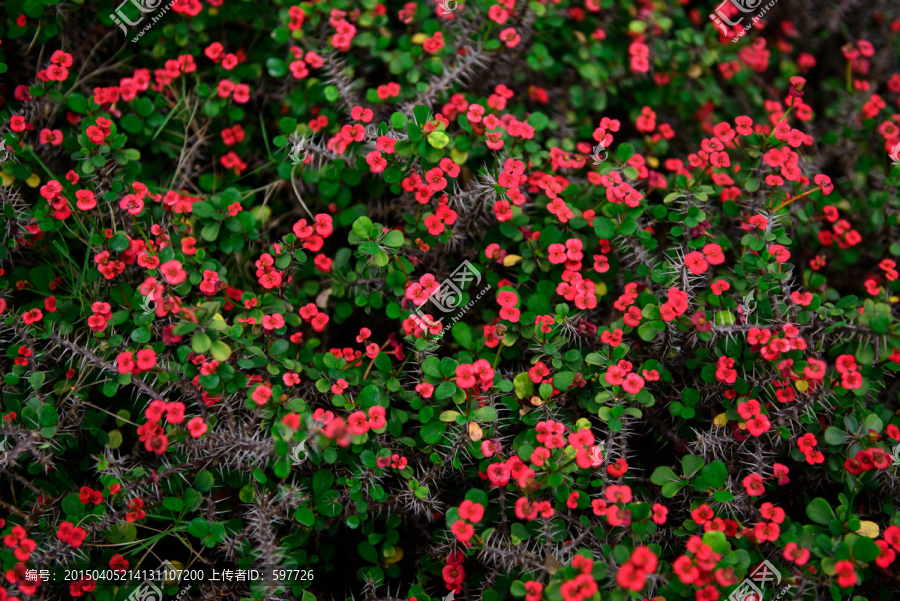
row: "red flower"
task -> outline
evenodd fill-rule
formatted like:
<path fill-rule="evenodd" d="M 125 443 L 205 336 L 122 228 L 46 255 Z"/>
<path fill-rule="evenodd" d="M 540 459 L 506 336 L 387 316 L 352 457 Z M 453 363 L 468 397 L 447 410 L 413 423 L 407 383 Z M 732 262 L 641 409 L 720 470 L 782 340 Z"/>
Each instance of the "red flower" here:
<path fill-rule="evenodd" d="M 59 540 L 67 543 L 74 547 L 80 547 L 86 536 L 87 531 L 79 527 L 75 527 L 71 522 L 63 522 L 57 532 L 57 536 Z"/>
<path fill-rule="evenodd" d="M 464 500 L 458 510 L 460 518 L 476 523 L 480 521 L 484 514 L 484 507 L 481 505 L 468 500 Z"/>
<path fill-rule="evenodd" d="M 111 559 L 109 563 L 110 568 L 118 572 L 126 572 L 129 566 L 129 562 L 125 559 L 123 555 L 119 554 L 115 554 Z"/>

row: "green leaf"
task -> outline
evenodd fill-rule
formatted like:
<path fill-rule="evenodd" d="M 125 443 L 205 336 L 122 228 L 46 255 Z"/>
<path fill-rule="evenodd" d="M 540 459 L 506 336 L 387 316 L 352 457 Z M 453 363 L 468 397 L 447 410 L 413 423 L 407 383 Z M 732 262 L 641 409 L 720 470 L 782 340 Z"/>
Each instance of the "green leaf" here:
<path fill-rule="evenodd" d="M 360 404 L 366 407 L 370 407 L 378 404 L 380 397 L 379 389 L 374 385 L 368 385 L 360 391 L 357 399 Z"/>
<path fill-rule="evenodd" d="M 123 437 L 121 433 L 118 429 L 114 429 L 108 433 L 109 440 L 105 446 L 113 450 L 119 448 L 123 442 Z"/>
<path fill-rule="evenodd" d="M 277 357 L 282 355 L 289 350 L 290 344 L 287 340 L 281 339 L 277 339 L 271 343 L 270 352 L 272 356 Z"/>
<path fill-rule="evenodd" d="M 447 424 L 438 420 L 439 421 L 432 421 L 422 426 L 420 434 L 424 442 L 429 445 L 437 443 L 442 439 L 443 435 L 447 428 Z"/>
<path fill-rule="evenodd" d="M 231 357 L 231 350 L 228 345 L 220 340 L 211 343 L 210 349 L 210 353 L 214 359 L 220 362 L 225 362 Z"/>
<path fill-rule="evenodd" d="M 340 493 L 335 490 L 330 490 L 317 499 L 316 506 L 317 510 L 324 516 L 329 517 L 334 517 L 342 513 L 343 507 L 340 501 Z"/>
<path fill-rule="evenodd" d="M 404 113 L 400 112 L 395 112 L 390 116 L 391 123 L 394 128 L 399 130 L 405 128 L 408 122 L 408 118 Z"/>
<path fill-rule="evenodd" d="M 313 495 L 317 497 L 321 496 L 326 491 L 331 487 L 335 479 L 334 473 L 327 469 L 325 470 L 317 470 L 313 477 Z"/>
<path fill-rule="evenodd" d="M 204 201 L 200 201 L 192 204 L 192 214 L 195 218 L 204 219 L 212 217 L 216 214 L 217 210 L 210 202 Z"/>
<path fill-rule="evenodd" d="M 870 322 L 870 326 L 875 333 L 880 334 L 887 334 L 891 323 L 891 319 L 890 315 L 880 313 L 873 316 Z"/>
<path fill-rule="evenodd" d="M 518 399 L 526 399 L 531 397 L 534 392 L 534 385 L 528 372 L 522 372 L 515 377 L 513 381 L 513 385 L 515 393 Z"/>
<path fill-rule="evenodd" d="M 82 516 L 86 513 L 84 506 L 80 501 L 78 493 L 71 493 L 63 498 L 61 506 L 64 514 L 80 518 Z"/>
<path fill-rule="evenodd" d="M 279 129 L 285 134 L 291 134 L 295 132 L 297 128 L 297 124 L 296 120 L 291 117 L 282 117 L 279 122 Z"/>
<path fill-rule="evenodd" d="M 595 232 L 600 239 L 610 240 L 616 235 L 617 228 L 615 223 L 606 217 L 598 216 L 594 220 L 594 228 Z"/>
<path fill-rule="evenodd" d="M 395 166 L 389 166 L 384 172 L 384 180 L 388 183 L 394 184 L 395 183 L 399 183 L 403 178 L 403 171 Z"/>
<path fill-rule="evenodd" d="M 705 533 L 702 538 L 703 543 L 711 548 L 713 552 L 714 552 L 721 556 L 728 554 L 731 550 L 730 544 L 728 543 L 724 532 L 712 530 Z"/>
<path fill-rule="evenodd" d="M 835 427 L 829 427 L 825 429 L 824 438 L 827 443 L 833 445 L 842 445 L 847 441 L 848 435 L 845 431 Z"/>
<path fill-rule="evenodd" d="M 184 504 L 183 500 L 178 497 L 168 497 L 163 500 L 163 506 L 173 511 L 178 512 L 182 511 Z"/>
<path fill-rule="evenodd" d="M 203 239 L 211 242 L 216 240 L 218 236 L 220 228 L 220 222 L 214 222 L 206 225 L 201 229 L 201 236 Z"/>
<path fill-rule="evenodd" d="M 266 62 L 267 72 L 273 77 L 283 77 L 287 72 L 287 66 L 283 60 L 276 57 L 271 57 Z"/>
<path fill-rule="evenodd" d="M 572 384 L 575 373 L 568 371 L 566 372 L 558 372 L 553 377 L 553 384 L 556 389 L 562 392 L 566 392 Z"/>
<path fill-rule="evenodd" d="M 440 371 L 442 376 L 449 378 L 454 377 L 456 369 L 459 364 L 456 360 L 451 357 L 444 357 L 440 363 Z"/>
<path fill-rule="evenodd" d="M 712 488 L 719 488 L 724 487 L 727 479 L 727 469 L 724 463 L 719 460 L 714 460 L 713 462 L 703 467 L 701 472 L 701 476 L 706 483 Z"/>
<path fill-rule="evenodd" d="M 207 520 L 201 517 L 196 517 L 188 525 L 188 533 L 197 538 L 202 538 L 206 537 L 209 531 L 209 526 Z"/>
<path fill-rule="evenodd" d="M 379 564 L 378 554 L 376 548 L 368 542 L 363 541 L 358 544 L 357 548 L 359 553 L 362 558 L 370 563 L 375 564 Z"/>
<path fill-rule="evenodd" d="M 483 422 L 492 422 L 498 420 L 498 413 L 496 409 L 490 406 L 485 406 L 480 408 L 475 412 L 474 416 L 476 420 Z"/>
<path fill-rule="evenodd" d="M 35 392 L 39 391 L 46 378 L 45 372 L 38 371 L 33 373 L 29 377 L 29 382 L 32 388 Z"/>
<path fill-rule="evenodd" d="M 666 498 L 671 498 L 675 496 L 684 485 L 680 482 L 668 482 L 662 486 L 661 491 L 662 495 Z"/>
<path fill-rule="evenodd" d="M 671 468 L 664 466 L 658 466 L 654 471 L 650 478 L 651 482 L 659 486 L 662 486 L 667 483 L 673 482 L 678 482 L 680 479 Z"/>
<path fill-rule="evenodd" d="M 114 524 L 102 534 L 112 543 L 118 545 L 135 541 L 137 537 L 137 529 L 134 523 L 120 522 Z"/>
<path fill-rule="evenodd" d="M 654 339 L 659 332 L 654 326 L 652 322 L 643 322 L 638 328 L 638 334 L 641 339 L 648 342 Z"/>
<path fill-rule="evenodd" d="M 863 365 L 868 365 L 874 362 L 875 356 L 875 348 L 873 344 L 867 342 L 860 345 L 855 354 L 857 362 Z"/>
<path fill-rule="evenodd" d="M 360 252 L 369 255 L 375 255 L 382 251 L 381 250 L 379 244 L 373 241 L 367 241 L 360 244 Z"/>
<path fill-rule="evenodd" d="M 549 126 L 549 118 L 543 113 L 539 111 L 536 111 L 529 116 L 527 122 L 534 128 L 535 132 L 541 131 Z"/>
<path fill-rule="evenodd" d="M 864 563 L 868 563 L 874 561 L 880 554 L 880 549 L 872 539 L 867 537 L 859 537 L 853 545 L 853 556 L 858 560 Z"/>
<path fill-rule="evenodd" d="M 623 143 L 618 146 L 616 154 L 620 161 L 627 161 L 635 155 L 635 149 L 633 145 L 627 143 Z"/>
<path fill-rule="evenodd" d="M 419 105 L 413 108 L 413 112 L 416 122 L 420 126 L 425 124 L 428 120 L 431 113 L 431 110 L 427 106 Z"/>
<path fill-rule="evenodd" d="M 198 332 L 193 335 L 191 344 L 193 352 L 200 354 L 204 354 L 209 350 L 212 343 L 209 337 L 203 332 Z"/>
<path fill-rule="evenodd" d="M 307 508 L 299 508 L 295 516 L 298 522 L 302 524 L 310 527 L 314 525 L 315 521 L 315 517 L 314 512 Z"/>
<path fill-rule="evenodd" d="M 473 346 L 473 340 L 471 330 L 469 325 L 461 321 L 459 321 L 451 326 L 451 333 L 454 339 L 462 346 L 467 349 L 471 349 Z"/>
<path fill-rule="evenodd" d="M 700 470 L 705 465 L 705 459 L 701 457 L 691 455 L 687 455 L 682 458 L 682 464 L 683 474 L 685 478 L 690 478 Z"/>
<path fill-rule="evenodd" d="M 515 580 L 511 585 L 510 589 L 510 593 L 517 598 L 521 598 L 525 596 L 527 592 L 523 582 L 520 580 Z M 513 524 L 517 525 L 518 523 Z"/>
<path fill-rule="evenodd" d="M 367 216 L 361 216 L 354 221 L 352 225 L 352 230 L 359 238 L 367 240 L 370 238 L 370 232 L 373 228 L 373 222 Z"/>
<path fill-rule="evenodd" d="M 79 93 L 70 93 L 66 98 L 66 104 L 73 112 L 82 114 L 87 111 L 87 102 L 85 96 Z"/>
<path fill-rule="evenodd" d="M 130 133 L 135 134 L 140 133 L 143 128 L 143 123 L 141 119 L 131 113 L 123 116 L 120 122 L 124 130 Z"/>
<path fill-rule="evenodd" d="M 131 332 L 130 336 L 133 341 L 139 344 L 144 344 L 150 341 L 151 337 L 150 331 L 144 328 L 136 328 Z"/>
<path fill-rule="evenodd" d="M 112 250 L 118 252 L 122 252 L 130 246 L 130 242 L 128 238 L 125 234 L 121 232 L 117 232 L 110 240 L 109 245 Z"/>
<path fill-rule="evenodd" d="M 835 517 L 835 516 L 829 502 L 819 496 L 810 502 L 806 508 L 806 515 L 813 521 L 822 525 L 828 525 Z"/>
<path fill-rule="evenodd" d="M 750 178 L 745 182 L 744 186 L 747 191 L 752 193 L 757 191 L 760 186 L 760 181 L 755 178 Z"/>
<path fill-rule="evenodd" d="M 206 493 L 210 491 L 214 485 L 214 476 L 210 471 L 202 470 L 196 474 L 194 488 L 201 493 Z"/>
<path fill-rule="evenodd" d="M 398 230 L 390 230 L 384 237 L 381 241 L 384 245 L 392 247 L 397 248 L 403 245 L 404 241 L 404 237 L 402 232 Z"/>
<path fill-rule="evenodd" d="M 432 131 L 427 137 L 428 143 L 435 148 L 442 149 L 448 145 L 450 140 L 446 133 L 439 131 Z"/>
<path fill-rule="evenodd" d="M 437 378 L 441 378 L 440 361 L 436 356 L 429 356 L 422 362 L 422 370 L 425 375 L 430 377 Z"/>

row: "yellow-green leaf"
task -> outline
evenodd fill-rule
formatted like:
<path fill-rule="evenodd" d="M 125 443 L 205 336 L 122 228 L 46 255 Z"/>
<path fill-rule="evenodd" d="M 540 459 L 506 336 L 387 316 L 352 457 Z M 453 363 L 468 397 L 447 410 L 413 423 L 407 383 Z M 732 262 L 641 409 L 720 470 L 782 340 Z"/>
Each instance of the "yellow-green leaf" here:
<path fill-rule="evenodd" d="M 219 340 L 211 343 L 210 352 L 214 359 L 220 362 L 227 361 L 231 355 L 231 349 L 227 344 Z"/>

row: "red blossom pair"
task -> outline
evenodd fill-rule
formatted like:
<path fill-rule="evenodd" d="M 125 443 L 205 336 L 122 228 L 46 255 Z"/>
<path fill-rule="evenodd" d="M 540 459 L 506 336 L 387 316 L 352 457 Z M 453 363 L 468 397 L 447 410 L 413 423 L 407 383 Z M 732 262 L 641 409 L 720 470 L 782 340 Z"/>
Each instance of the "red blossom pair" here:
<path fill-rule="evenodd" d="M 495 374 L 493 369 L 488 361 L 484 359 L 480 359 L 471 364 L 461 364 L 456 367 L 456 383 L 460 388 L 471 389 L 480 386 L 482 390 L 487 390 L 492 387 Z"/>
<path fill-rule="evenodd" d="M 348 418 L 348 423 L 351 429 L 358 435 L 365 434 L 369 429 L 378 430 L 386 427 L 385 414 L 385 408 L 376 404 L 368 409 L 368 416 L 362 411 L 357 411 L 351 414 Z"/>
<path fill-rule="evenodd" d="M 26 531 L 22 526 L 14 525 L 10 533 L 4 536 L 4 545 L 9 548 L 13 548 L 13 553 L 16 559 L 21 562 L 25 562 L 29 560 L 32 552 L 36 549 L 36 545 L 35 541 L 29 538 Z M 5 524 L 5 520 L 0 521 Z M 79 540 L 78 545 L 73 546 L 81 545 Z"/>
<path fill-rule="evenodd" d="M 643 589 L 648 575 L 656 571 L 658 564 L 658 557 L 647 547 L 642 545 L 635 548 L 632 552 L 627 562 L 620 567 L 616 575 L 616 580 L 618 584 L 624 588 L 634 591 L 639 591 Z"/>
<path fill-rule="evenodd" d="M 465 557 L 462 551 L 456 550 L 447 557 L 446 564 L 442 569 L 441 574 L 447 588 L 455 593 L 459 593 L 466 576 L 465 570 L 463 564 Z"/>
<path fill-rule="evenodd" d="M 81 488 L 79 495 L 79 499 L 81 503 L 86 505 L 89 504 L 100 505 L 103 501 L 103 495 L 102 491 L 94 490 L 86 486 Z"/>
<path fill-rule="evenodd" d="M 390 467 L 396 470 L 401 470 L 407 467 L 408 463 L 407 458 L 395 453 L 388 456 L 380 457 L 376 458 L 376 463 L 377 467 L 382 468 Z"/>
<path fill-rule="evenodd" d="M 74 526 L 71 522 L 63 522 L 57 531 L 57 538 L 61 541 L 67 543 L 76 548 L 80 547 L 84 540 L 87 534 L 86 530 L 82 528 Z"/>
<path fill-rule="evenodd" d="M 130 373 L 135 375 L 152 370 L 157 366 L 157 358 L 154 349 L 144 349 L 139 351 L 135 354 L 131 352 L 123 352 L 118 354 L 116 361 L 116 365 L 119 373 L 126 374 Z"/>
<path fill-rule="evenodd" d="M 329 317 L 324 313 L 320 312 L 317 306 L 311 303 L 310 303 L 299 310 L 299 314 L 304 321 L 308 321 L 316 332 L 322 332 L 329 321 Z"/>

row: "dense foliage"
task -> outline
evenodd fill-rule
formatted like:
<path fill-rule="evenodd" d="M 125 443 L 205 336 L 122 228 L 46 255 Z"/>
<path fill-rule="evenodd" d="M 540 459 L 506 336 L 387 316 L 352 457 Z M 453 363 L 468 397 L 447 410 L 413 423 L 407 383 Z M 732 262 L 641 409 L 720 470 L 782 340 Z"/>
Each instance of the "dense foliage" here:
<path fill-rule="evenodd" d="M 476 0 L 443 2 L 175 0 L 113 5 L 109 0 L 6 0 L 0 31 L 2 182 L 0 189 L 0 519 L 1 599 L 124 599 L 141 583 L 96 576 L 26 580 L 26 571 L 64 567 L 106 571 L 156 569 L 164 559 L 188 570 L 221 564 L 287 570 L 287 581 L 168 581 L 168 590 L 195 599 L 441 599 L 556 601 L 726 599 L 766 559 L 779 577 L 760 584 L 765 598 L 891 600 L 900 590 L 900 466 L 898 271 L 900 252 L 900 4 L 790 0 L 722 5 L 718 7 L 647 0 Z"/>

